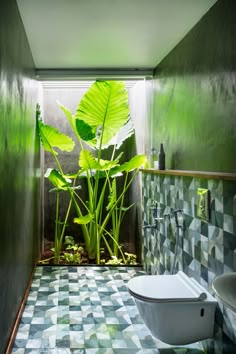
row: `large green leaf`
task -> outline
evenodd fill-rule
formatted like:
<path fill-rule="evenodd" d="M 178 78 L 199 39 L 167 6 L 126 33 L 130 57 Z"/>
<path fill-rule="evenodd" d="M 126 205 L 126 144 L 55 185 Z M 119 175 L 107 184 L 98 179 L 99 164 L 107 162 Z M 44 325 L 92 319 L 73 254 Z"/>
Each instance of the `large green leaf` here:
<path fill-rule="evenodd" d="M 79 139 L 81 139 L 86 142 L 90 142 L 89 146 L 90 145 L 96 145 L 96 139 L 95 141 L 96 134 L 96 130 L 97 129 L 93 128 L 84 121 L 79 119 L 75 119 L 75 117 L 68 108 L 63 105 L 58 101 L 59 106 L 60 108 L 64 113 L 72 128 L 76 134 Z"/>
<path fill-rule="evenodd" d="M 74 141 L 71 138 L 64 134 L 60 132 L 55 128 L 51 126 L 45 124 L 41 121 L 39 119 L 38 123 L 40 138 L 43 146 L 46 151 L 53 153 L 57 155 L 58 153 L 53 148 L 57 147 L 58 148 L 63 151 L 67 151 L 69 152 L 73 150 L 75 145 Z"/>
<path fill-rule="evenodd" d="M 120 172 L 130 172 L 134 170 L 135 169 L 139 168 L 146 163 L 147 157 L 144 155 L 136 155 L 130 160 L 119 166 L 114 167 L 110 172 L 110 176 L 113 176 Z"/>
<path fill-rule="evenodd" d="M 87 224 L 93 220 L 93 215 L 89 213 L 89 214 L 84 215 L 86 216 L 81 216 L 73 219 L 73 222 L 77 224 L 81 224 L 83 225 Z"/>
<path fill-rule="evenodd" d="M 91 142 L 92 145 L 96 143 L 96 131 L 95 133 L 93 128 L 84 121 L 79 119 L 76 119 L 76 128 L 78 135 L 79 133 L 80 138 L 86 142 L 92 141 Z"/>
<path fill-rule="evenodd" d="M 123 143 L 126 139 L 134 134 L 134 129 L 133 124 L 131 119 L 129 119 L 129 120 L 124 126 L 123 125 L 119 131 L 112 139 L 109 143 L 109 145 L 115 145 L 116 149 L 119 149 Z"/>
<path fill-rule="evenodd" d="M 52 184 L 58 189 L 63 190 L 67 190 L 69 186 L 70 188 L 70 183 L 71 181 L 63 176 L 62 176 L 60 172 L 54 169 L 47 169 L 46 174 L 45 172 L 45 177 L 47 177 Z"/>
<path fill-rule="evenodd" d="M 94 157 L 90 152 L 91 151 L 85 150 L 81 150 L 79 158 L 79 166 L 84 170 L 95 170 L 99 168 L 99 165 Z"/>
<path fill-rule="evenodd" d="M 101 132 L 97 135 L 95 140 L 85 141 L 92 146 L 100 145 L 100 138 L 102 141 L 102 148 L 107 146 L 110 141 L 118 132 L 123 125 L 127 122 L 129 117 L 128 94 L 124 82 L 114 81 L 98 81 L 93 84 L 80 101 L 76 113 L 76 119 L 83 120 L 90 128 L 94 132 Z"/>
<path fill-rule="evenodd" d="M 108 160 L 99 159 L 101 160 L 97 161 L 99 160 L 93 156 L 90 151 L 86 150 L 81 150 L 79 160 L 79 166 L 84 170 L 91 170 L 106 171 L 111 169 L 118 165 L 119 159 L 122 154 L 119 155 L 117 159 L 112 161 Z"/>
<path fill-rule="evenodd" d="M 75 128 L 75 117 L 74 117 L 69 109 L 63 105 L 58 101 L 57 102 L 60 108 L 64 113 L 67 119 L 73 128 Z"/>
<path fill-rule="evenodd" d="M 100 165 L 99 170 L 102 171 L 107 171 L 114 167 L 118 165 L 118 161 L 120 160 L 115 160 L 109 161 L 111 160 L 106 160 L 100 159 L 99 162 L 99 167 Z"/>

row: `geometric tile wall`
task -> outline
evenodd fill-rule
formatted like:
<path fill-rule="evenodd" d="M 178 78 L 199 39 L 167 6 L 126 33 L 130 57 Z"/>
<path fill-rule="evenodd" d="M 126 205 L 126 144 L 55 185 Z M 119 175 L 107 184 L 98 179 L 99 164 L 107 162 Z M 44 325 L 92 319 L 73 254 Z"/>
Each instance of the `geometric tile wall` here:
<path fill-rule="evenodd" d="M 143 249 L 142 254 L 144 269 L 151 274 L 168 274 L 182 270 L 189 276 L 193 277 L 212 294 L 211 284 L 215 276 L 228 272 L 236 271 L 236 182 L 223 180 L 147 173 L 142 172 L 142 204 L 143 226 Z M 219 301 L 216 313 L 215 327 L 213 340 L 204 341 L 203 345 L 208 353 L 236 353 L 236 313 L 227 308 Z M 208 223 L 197 217 L 197 188 L 207 188 L 210 193 L 210 217 Z M 184 229 L 176 227 L 174 212 L 177 208 L 184 212 L 177 214 L 184 219 Z M 158 206 L 157 215 L 157 228 L 149 228 L 148 225 L 156 225 L 154 211 Z"/>

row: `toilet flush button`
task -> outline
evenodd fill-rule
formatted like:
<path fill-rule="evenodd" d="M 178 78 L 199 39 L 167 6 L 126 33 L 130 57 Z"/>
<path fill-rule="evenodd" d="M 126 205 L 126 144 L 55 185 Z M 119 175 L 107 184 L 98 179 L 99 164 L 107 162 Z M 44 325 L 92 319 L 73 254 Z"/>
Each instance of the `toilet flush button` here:
<path fill-rule="evenodd" d="M 208 189 L 200 188 L 198 188 L 197 193 L 197 217 L 205 221 L 209 221 L 210 217 L 210 194 Z"/>

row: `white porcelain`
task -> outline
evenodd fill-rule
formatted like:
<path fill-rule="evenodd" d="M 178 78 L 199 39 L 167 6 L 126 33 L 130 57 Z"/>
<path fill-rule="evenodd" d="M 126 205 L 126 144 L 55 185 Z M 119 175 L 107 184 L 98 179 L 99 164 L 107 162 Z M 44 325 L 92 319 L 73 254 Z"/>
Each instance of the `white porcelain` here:
<path fill-rule="evenodd" d="M 214 325 L 215 310 L 217 302 L 215 298 L 201 286 L 192 278 L 187 277 L 182 271 L 174 275 L 146 275 L 133 278 L 128 282 L 128 288 L 130 293 L 134 298 L 140 314 L 144 322 L 151 332 L 153 336 L 168 344 L 177 345 L 182 345 L 195 342 L 212 337 Z"/>
<path fill-rule="evenodd" d="M 212 287 L 219 299 L 228 307 L 233 311 L 236 312 L 236 272 L 228 272 L 230 273 L 225 273 L 215 278 L 212 284 Z"/>

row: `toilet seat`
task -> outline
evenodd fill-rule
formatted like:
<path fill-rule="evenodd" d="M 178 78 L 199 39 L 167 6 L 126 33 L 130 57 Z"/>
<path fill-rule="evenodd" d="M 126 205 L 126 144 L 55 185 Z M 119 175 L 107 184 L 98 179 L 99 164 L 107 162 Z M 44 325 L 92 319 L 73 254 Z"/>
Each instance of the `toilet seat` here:
<path fill-rule="evenodd" d="M 128 283 L 128 286 L 130 294 L 139 299 L 144 301 L 155 302 L 176 302 L 180 301 L 184 302 L 203 301 L 207 299 L 207 295 L 204 288 L 192 278 L 189 278 L 186 274 L 180 271 L 174 275 L 145 275 L 132 278 Z"/>

